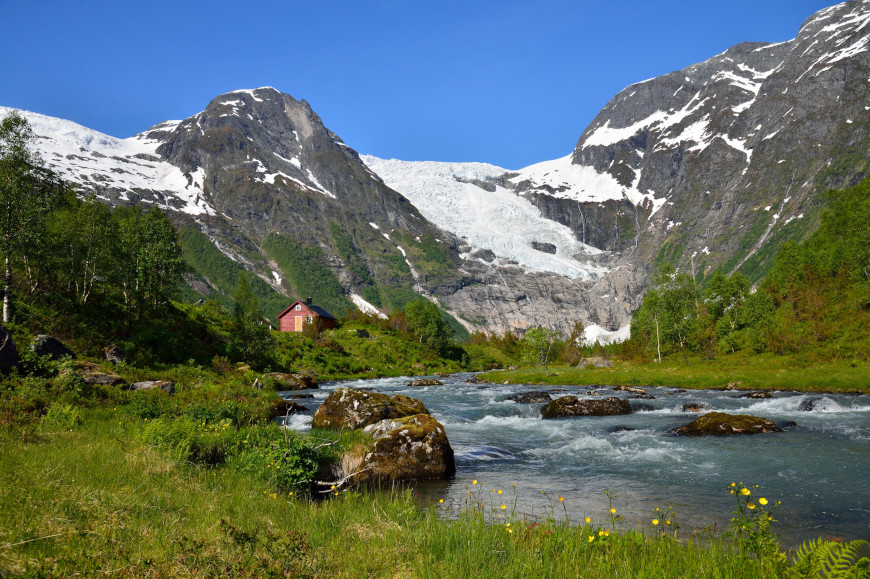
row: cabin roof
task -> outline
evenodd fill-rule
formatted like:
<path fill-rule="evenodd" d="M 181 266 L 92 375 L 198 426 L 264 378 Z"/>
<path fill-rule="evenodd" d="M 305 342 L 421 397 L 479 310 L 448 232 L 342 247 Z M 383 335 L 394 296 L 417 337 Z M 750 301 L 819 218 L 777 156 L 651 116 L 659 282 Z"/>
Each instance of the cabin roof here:
<path fill-rule="evenodd" d="M 279 319 L 284 317 L 288 313 L 298 304 L 305 306 L 310 312 L 322 318 L 334 320 L 338 321 L 333 315 L 318 305 L 307 303 L 304 300 L 297 300 L 275 317 Z"/>

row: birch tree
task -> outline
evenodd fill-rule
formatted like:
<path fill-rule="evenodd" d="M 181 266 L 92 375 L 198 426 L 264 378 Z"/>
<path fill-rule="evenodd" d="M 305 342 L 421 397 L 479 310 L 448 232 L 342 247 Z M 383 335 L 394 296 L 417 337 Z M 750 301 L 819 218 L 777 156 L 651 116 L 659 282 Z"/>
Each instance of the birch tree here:
<path fill-rule="evenodd" d="M 39 155 L 31 150 L 35 137 L 26 119 L 14 110 L 0 121 L 0 251 L 4 263 L 3 306 L 2 319 L 5 324 L 11 319 L 12 258 L 26 249 L 42 242 L 44 238 L 41 232 L 45 216 L 61 197 L 62 183 L 43 163 Z"/>

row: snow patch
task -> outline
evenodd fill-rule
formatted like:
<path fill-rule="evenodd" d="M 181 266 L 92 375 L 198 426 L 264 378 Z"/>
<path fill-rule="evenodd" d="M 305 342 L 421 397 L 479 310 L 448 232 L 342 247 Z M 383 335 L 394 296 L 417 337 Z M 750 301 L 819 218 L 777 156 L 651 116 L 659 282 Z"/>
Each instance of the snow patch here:
<path fill-rule="evenodd" d="M 586 345 L 593 345 L 597 342 L 603 345 L 624 341 L 630 338 L 630 323 L 614 331 L 609 331 L 601 327 L 596 324 L 592 324 L 584 328 L 584 341 Z"/>
<path fill-rule="evenodd" d="M 359 310 L 366 314 L 375 315 L 379 318 L 383 319 L 387 319 L 387 315 L 386 315 L 373 305 L 368 302 L 361 296 L 357 294 L 352 294 L 351 297 L 352 302 L 356 305 Z"/>

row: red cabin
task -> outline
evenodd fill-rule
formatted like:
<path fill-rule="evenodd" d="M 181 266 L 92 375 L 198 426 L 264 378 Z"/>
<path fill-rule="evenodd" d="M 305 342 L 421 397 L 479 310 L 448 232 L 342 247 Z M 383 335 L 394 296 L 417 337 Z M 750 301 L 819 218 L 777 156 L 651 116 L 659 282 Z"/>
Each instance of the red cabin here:
<path fill-rule="evenodd" d="M 314 320 L 319 320 L 323 329 L 332 329 L 336 327 L 337 321 L 335 317 L 321 307 L 314 305 L 311 296 L 304 301 L 298 300 L 281 312 L 277 317 L 279 321 L 279 329 L 283 332 L 302 332 L 305 324 L 309 324 L 314 322 Z"/>

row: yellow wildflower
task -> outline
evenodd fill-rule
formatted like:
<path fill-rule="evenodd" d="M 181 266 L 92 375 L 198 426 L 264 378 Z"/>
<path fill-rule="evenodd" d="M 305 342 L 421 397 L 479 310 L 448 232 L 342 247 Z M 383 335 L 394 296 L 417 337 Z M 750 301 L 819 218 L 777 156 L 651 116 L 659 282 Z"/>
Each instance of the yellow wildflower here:
<path fill-rule="evenodd" d="M 500 508 L 502 509 L 500 510 L 506 510 L 506 505 L 504 504 L 502 504 Z"/>
<path fill-rule="evenodd" d="M 611 514 L 615 514 L 616 513 L 616 509 L 615 508 L 611 508 L 610 511 Z"/>
<path fill-rule="evenodd" d="M 755 504 L 750 502 L 749 504 L 748 502 L 746 506 L 751 510 L 753 510 L 755 508 Z"/>
<path fill-rule="evenodd" d="M 654 526 L 657 526 L 659 524 L 659 520 L 657 519 L 652 519 L 652 521 L 651 521 Z"/>
<path fill-rule="evenodd" d="M 588 525 L 591 521 L 591 518 L 587 516 L 586 518 L 585 516 L 585 521 Z"/>
<path fill-rule="evenodd" d="M 608 531 L 604 531 L 605 538 L 606 537 L 610 535 L 610 532 Z"/>
<path fill-rule="evenodd" d="M 588 539 L 588 543 L 589 541 L 590 543 L 594 541 L 594 536 L 590 536 Z"/>
<path fill-rule="evenodd" d="M 558 496 L 560 502 L 563 502 L 564 500 L 564 499 L 560 494 L 559 497 Z"/>
<path fill-rule="evenodd" d="M 749 496 L 751 493 L 751 492 L 748 488 L 744 488 L 740 490 L 741 494 L 745 496 Z"/>
<path fill-rule="evenodd" d="M 477 480 L 473 480 L 472 483 L 474 485 L 478 484 L 478 481 Z"/>
<path fill-rule="evenodd" d="M 604 535 L 604 531 L 599 531 L 598 533 L 599 537 L 605 536 Z"/>
<path fill-rule="evenodd" d="M 500 489 L 495 492 L 498 492 L 496 493 L 500 495 L 502 494 L 502 490 Z"/>
<path fill-rule="evenodd" d="M 732 487 L 736 487 L 736 483 L 734 482 L 732 482 L 730 486 Z"/>
<path fill-rule="evenodd" d="M 766 498 L 762 497 L 763 498 L 759 498 L 758 502 L 763 506 L 768 504 L 768 502 Z"/>

